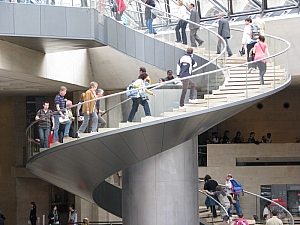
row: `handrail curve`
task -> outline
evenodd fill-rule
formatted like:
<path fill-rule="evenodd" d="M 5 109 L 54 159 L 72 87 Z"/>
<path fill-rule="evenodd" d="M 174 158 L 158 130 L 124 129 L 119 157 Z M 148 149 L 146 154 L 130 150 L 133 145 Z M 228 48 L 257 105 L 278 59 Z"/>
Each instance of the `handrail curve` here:
<path fill-rule="evenodd" d="M 209 195 L 201 190 L 199 190 L 199 192 L 207 197 L 208 197 L 214 201 L 219 207 L 221 207 L 228 217 L 229 217 L 228 211 L 226 209 L 222 204 L 213 197 Z"/>
<path fill-rule="evenodd" d="M 229 70 L 243 66 L 247 66 L 248 64 L 253 62 L 246 62 L 241 64 L 229 66 L 206 72 L 198 74 L 195 74 L 191 76 L 183 78 L 176 78 L 181 81 L 187 79 L 191 79 L 199 77 L 217 73 L 220 72 L 225 72 Z M 287 46 L 282 50 L 264 58 L 265 59 L 273 58 L 287 52 L 291 46 L 289 42 L 281 38 L 276 37 L 271 35 L 266 35 L 266 37 L 281 41 Z M 61 110 L 70 109 L 77 107 L 77 106 L 85 104 L 90 102 L 113 97 L 118 96 L 131 91 L 124 91 L 112 94 L 105 96 L 81 103 L 79 103 Z M 150 90 L 163 86 L 173 83 L 172 79 L 171 81 L 167 81 L 162 83 L 153 84 L 146 87 Z M 29 125 L 26 130 L 27 135 L 29 131 L 32 126 L 38 122 L 38 120 L 36 120 Z M 230 28 L 233 30 L 240 32 L 244 31 L 243 30 L 235 28 Z M 218 59 L 219 56 L 209 62 L 211 62 Z M 197 67 L 193 72 L 197 71 L 198 69 Z M 139 88 L 135 90 L 140 90 L 144 88 Z M 208 29 L 209 31 L 209 28 L 204 27 L 204 29 Z M 226 50 L 224 46 L 223 52 Z M 55 111 L 52 115 L 56 113 L 59 113 Z M 47 115 L 51 117 L 51 114 Z M 256 60 L 255 62 L 259 61 L 260 60 Z M 171 14 L 168 15 L 172 16 Z M 207 62 L 206 64 L 203 65 L 207 65 Z"/>
<path fill-rule="evenodd" d="M 249 191 L 243 190 L 244 193 L 254 196 L 267 201 L 277 206 L 288 214 L 291 219 L 292 222 L 291 225 L 294 225 L 294 217 L 292 215 L 287 209 L 276 202 L 272 200 L 262 196 Z M 197 180 L 200 182 L 205 182 L 204 180 L 200 179 Z M 220 185 L 224 187 L 226 186 L 223 184 L 218 184 Z M 200 189 L 199 192 L 202 192 Z"/>

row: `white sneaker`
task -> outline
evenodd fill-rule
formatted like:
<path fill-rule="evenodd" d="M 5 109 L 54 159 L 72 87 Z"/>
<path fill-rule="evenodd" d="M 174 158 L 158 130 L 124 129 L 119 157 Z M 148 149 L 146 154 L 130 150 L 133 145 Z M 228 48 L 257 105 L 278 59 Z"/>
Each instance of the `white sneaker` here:
<path fill-rule="evenodd" d="M 189 99 L 189 103 L 196 104 L 197 102 L 197 100 L 195 99 Z"/>
<path fill-rule="evenodd" d="M 76 132 L 77 136 L 77 138 L 80 138 L 80 133 L 78 132 Z"/>
<path fill-rule="evenodd" d="M 255 68 L 249 68 L 247 73 L 251 73 L 251 71 Z"/>
<path fill-rule="evenodd" d="M 187 107 L 185 106 L 179 106 L 179 109 L 185 109 Z"/>

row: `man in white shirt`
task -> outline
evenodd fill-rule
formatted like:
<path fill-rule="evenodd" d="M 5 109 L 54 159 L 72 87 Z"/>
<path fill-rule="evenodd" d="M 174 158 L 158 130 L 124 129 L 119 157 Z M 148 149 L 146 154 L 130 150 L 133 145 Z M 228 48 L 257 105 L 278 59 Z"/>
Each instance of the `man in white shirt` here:
<path fill-rule="evenodd" d="M 233 204 L 236 210 L 237 215 L 238 214 L 242 214 L 242 210 L 240 206 L 239 199 L 239 195 L 234 194 L 232 190 L 232 184 L 230 180 L 233 179 L 231 174 L 227 174 L 226 176 L 225 187 L 226 185 L 227 194 L 231 194 L 233 198 L 236 202 L 234 204 L 231 199 L 232 198 L 229 198 L 230 202 L 230 204 Z M 231 218 L 232 214 L 229 207 L 228 212 L 228 213 Z"/>
<path fill-rule="evenodd" d="M 243 49 L 246 45 L 247 55 L 247 60 L 248 62 L 252 62 L 254 59 L 254 57 L 250 55 L 250 51 L 254 46 L 257 41 L 253 39 L 252 38 L 252 19 L 250 18 L 246 18 L 245 21 L 245 26 L 242 39 L 242 47 Z M 250 63 L 249 65 L 248 63 L 248 73 L 249 73 L 254 69 L 256 69 L 256 65 L 254 63 Z"/>

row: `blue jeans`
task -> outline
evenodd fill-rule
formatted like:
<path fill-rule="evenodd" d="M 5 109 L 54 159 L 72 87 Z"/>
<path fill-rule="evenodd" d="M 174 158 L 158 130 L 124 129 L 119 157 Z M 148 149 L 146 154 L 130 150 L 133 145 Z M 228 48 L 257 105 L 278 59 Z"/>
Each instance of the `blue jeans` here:
<path fill-rule="evenodd" d="M 69 136 L 69 133 L 72 122 L 69 120 L 66 122 L 66 124 L 64 132 L 64 136 Z"/>
<path fill-rule="evenodd" d="M 84 132 L 86 129 L 89 123 L 90 115 L 89 115 L 86 113 L 84 113 L 84 118 L 83 122 L 78 130 L 78 133 L 84 133 Z M 91 132 L 97 132 L 98 122 L 98 116 L 96 112 L 95 111 L 91 114 L 92 116 L 92 128 Z"/>
<path fill-rule="evenodd" d="M 60 115 L 58 114 L 59 115 L 54 115 L 54 142 L 58 142 L 58 135 L 59 125 L 60 127 L 59 119 Z"/>
<path fill-rule="evenodd" d="M 146 116 L 151 116 L 151 114 L 148 102 L 149 101 L 145 100 L 143 102 L 142 98 L 132 98 L 133 103 L 132 104 L 132 108 L 129 115 L 128 120 L 129 122 L 133 122 L 132 121 L 134 117 L 136 112 L 137 112 L 139 105 L 140 103 L 143 106 L 144 110 Z"/>
<path fill-rule="evenodd" d="M 234 195 L 233 199 L 237 202 L 236 203 L 232 203 L 232 201 L 230 197 L 228 197 L 228 198 L 230 202 L 230 204 L 233 204 L 236 210 L 237 215 L 242 213 L 242 208 L 240 206 L 239 199 L 239 195 Z M 230 206 L 228 210 L 229 217 L 230 216 L 232 216 L 232 214 L 230 210 Z"/>
<path fill-rule="evenodd" d="M 181 41 L 181 39 L 183 44 L 187 44 L 187 38 L 186 33 L 185 29 L 186 31 L 187 22 L 183 20 L 180 20 L 176 26 L 175 29 L 176 33 L 176 37 L 177 41 Z M 179 30 L 181 29 L 182 36 L 182 40 L 181 38 Z"/>
<path fill-rule="evenodd" d="M 151 19 L 146 20 L 146 24 L 149 30 L 149 34 L 156 34 L 156 32 L 152 25 L 153 21 L 152 17 Z"/>
<path fill-rule="evenodd" d="M 50 127 L 45 128 L 41 128 L 39 125 L 38 130 L 40 138 L 40 148 L 48 148 L 48 138 L 50 131 Z"/>

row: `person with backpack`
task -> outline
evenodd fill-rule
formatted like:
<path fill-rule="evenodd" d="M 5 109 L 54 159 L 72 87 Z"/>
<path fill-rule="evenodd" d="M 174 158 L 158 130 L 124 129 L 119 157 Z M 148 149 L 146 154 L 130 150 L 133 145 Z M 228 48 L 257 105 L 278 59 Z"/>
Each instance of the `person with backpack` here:
<path fill-rule="evenodd" d="M 254 59 L 254 57 L 251 53 L 250 54 L 251 50 L 257 42 L 258 37 L 260 33 L 259 34 L 259 29 L 257 25 L 253 25 L 252 23 L 252 19 L 250 18 L 246 18 L 245 21 L 245 27 L 243 32 L 242 41 L 242 47 L 243 49 L 246 45 L 247 55 L 247 60 L 248 62 L 252 62 Z M 251 73 L 252 70 L 256 69 L 256 65 L 253 63 L 249 63 L 248 66 L 248 73 Z"/>
<path fill-rule="evenodd" d="M 242 214 L 242 208 L 240 207 L 239 198 L 239 192 L 240 194 L 243 190 L 241 185 L 235 180 L 233 178 L 231 174 L 227 174 L 226 176 L 225 187 L 226 185 L 227 194 L 230 194 L 233 198 L 235 200 L 235 204 L 234 202 L 232 202 L 231 198 L 229 198 L 230 204 L 233 204 L 236 210 L 237 215 L 238 214 Z M 232 214 L 229 207 L 228 212 L 229 216 L 232 216 Z"/>
<path fill-rule="evenodd" d="M 127 121 L 131 123 L 137 111 L 140 104 L 143 106 L 145 114 L 145 116 L 151 116 L 150 108 L 148 102 L 148 98 L 146 94 L 146 93 L 154 96 L 156 95 L 147 89 L 145 88 L 137 91 L 134 96 L 130 97 L 132 98 L 132 108 L 131 110 Z M 148 74 L 146 73 L 142 73 L 137 80 L 133 82 L 132 87 L 134 88 L 138 88 L 145 87 L 145 83 L 148 77 Z"/>
<path fill-rule="evenodd" d="M 248 221 L 245 219 L 244 220 L 244 215 L 241 213 L 238 214 L 238 219 L 235 221 L 233 225 L 249 225 Z"/>

